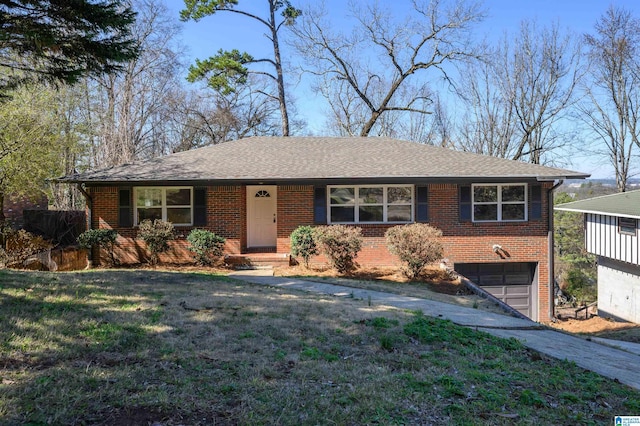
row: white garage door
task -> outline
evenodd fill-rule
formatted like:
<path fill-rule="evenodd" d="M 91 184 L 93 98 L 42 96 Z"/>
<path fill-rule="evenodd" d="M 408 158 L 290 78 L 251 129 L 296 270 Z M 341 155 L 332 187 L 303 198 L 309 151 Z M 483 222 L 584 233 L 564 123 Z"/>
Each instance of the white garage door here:
<path fill-rule="evenodd" d="M 533 320 L 537 320 L 537 313 L 535 307 L 536 297 L 534 289 L 535 263 L 476 263 L 472 264 L 455 264 L 456 271 L 481 287 L 486 291 Z"/>

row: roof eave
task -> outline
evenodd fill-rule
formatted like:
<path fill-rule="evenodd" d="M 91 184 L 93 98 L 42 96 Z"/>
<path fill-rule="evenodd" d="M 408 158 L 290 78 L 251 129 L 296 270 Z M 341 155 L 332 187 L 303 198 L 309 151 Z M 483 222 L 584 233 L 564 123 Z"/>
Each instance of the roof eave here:
<path fill-rule="evenodd" d="M 253 177 L 243 178 L 217 178 L 213 177 L 197 179 L 83 179 L 79 176 L 57 178 L 55 182 L 74 184 L 80 184 L 101 186 L 110 185 L 156 185 L 161 184 L 165 185 L 186 184 L 194 185 L 215 184 L 249 184 L 272 183 L 292 184 L 298 182 L 320 183 L 325 182 L 351 181 L 356 182 L 385 182 L 390 183 L 412 181 L 426 183 L 430 182 L 439 183 L 469 183 L 478 182 L 489 183 L 512 182 L 553 182 L 558 180 L 575 179 L 580 178 L 575 176 L 565 177 L 550 176 L 544 177 L 528 175 L 476 176 L 471 175 L 465 176 L 452 176 L 371 176 L 367 177 L 357 176 L 337 176 L 300 178 L 296 177 L 271 177 L 257 178 Z"/>
<path fill-rule="evenodd" d="M 592 175 L 588 174 L 571 174 L 573 175 L 555 176 L 547 176 L 537 177 L 538 182 L 551 182 L 560 180 L 579 179 L 586 179 L 590 177 Z"/>
<path fill-rule="evenodd" d="M 594 214 L 608 216 L 622 217 L 626 218 L 635 219 L 640 219 L 640 215 L 636 215 L 624 213 L 610 212 L 598 210 L 574 208 L 568 207 L 554 206 L 554 210 L 562 211 L 579 213 L 588 214 Z"/>

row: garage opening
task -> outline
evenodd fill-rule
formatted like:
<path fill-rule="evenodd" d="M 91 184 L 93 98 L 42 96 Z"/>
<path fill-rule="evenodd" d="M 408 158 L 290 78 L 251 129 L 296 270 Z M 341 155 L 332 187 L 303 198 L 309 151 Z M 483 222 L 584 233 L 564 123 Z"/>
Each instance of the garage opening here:
<path fill-rule="evenodd" d="M 533 320 L 537 322 L 537 288 L 536 263 L 467 263 L 463 264 L 455 264 L 455 270 L 494 296 Z"/>

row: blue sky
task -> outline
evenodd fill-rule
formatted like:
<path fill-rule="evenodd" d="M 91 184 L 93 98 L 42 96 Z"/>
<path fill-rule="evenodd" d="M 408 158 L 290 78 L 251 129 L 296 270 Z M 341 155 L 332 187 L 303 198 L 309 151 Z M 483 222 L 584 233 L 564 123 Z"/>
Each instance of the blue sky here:
<path fill-rule="evenodd" d="M 486 0 L 483 5 L 488 17 L 477 26 L 476 34 L 481 38 L 497 39 L 505 33 L 513 33 L 518 30 L 520 22 L 525 19 L 535 19 L 541 27 L 557 20 L 561 28 L 580 34 L 591 32 L 594 24 L 610 4 L 624 7 L 640 19 L 640 0 Z M 249 20 L 235 14 L 221 13 L 196 22 L 190 21 L 183 24 L 182 39 L 187 48 L 186 54 L 190 64 L 197 58 L 204 59 L 214 54 L 220 49 L 237 49 L 251 53 L 255 57 L 259 57 L 262 53 L 269 54 L 271 48 L 264 36 L 264 30 Z M 292 87 L 300 115 L 306 120 L 313 132 L 320 133 L 322 126 L 320 117 L 326 107 L 322 99 L 315 97 L 310 91 L 307 80 L 303 80 Z M 590 173 L 596 178 L 613 177 L 612 168 L 600 160 L 595 159 L 593 155 L 584 154 L 575 156 L 567 167 Z M 325 0 L 328 10 L 332 11 L 331 18 L 338 26 L 346 12 L 347 0 Z M 248 5 L 258 13 L 264 15 L 267 9 L 265 0 L 239 0 L 240 7 Z M 400 10 L 411 7 L 410 0 L 387 1 L 380 4 L 388 4 Z M 183 0 L 166 0 L 169 9 L 177 14 L 184 6 Z M 308 0 L 301 1 L 292 0 L 293 4 L 302 8 Z M 287 55 L 289 50 L 287 46 L 283 46 L 283 54 L 285 58 L 294 56 Z"/>

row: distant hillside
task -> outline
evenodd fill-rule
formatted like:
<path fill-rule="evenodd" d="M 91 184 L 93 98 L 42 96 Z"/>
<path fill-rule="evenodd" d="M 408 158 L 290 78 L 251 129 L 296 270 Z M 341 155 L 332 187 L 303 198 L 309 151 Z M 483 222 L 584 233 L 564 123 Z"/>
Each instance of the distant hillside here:
<path fill-rule="evenodd" d="M 566 180 L 557 191 L 567 193 L 577 200 L 589 198 L 616 193 L 617 191 L 615 179 L 588 179 L 584 180 Z M 630 179 L 628 185 L 628 191 L 635 190 L 640 190 L 640 179 Z"/>

